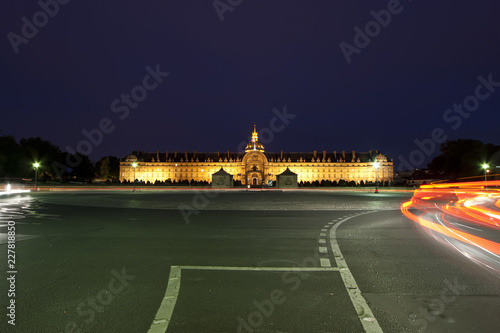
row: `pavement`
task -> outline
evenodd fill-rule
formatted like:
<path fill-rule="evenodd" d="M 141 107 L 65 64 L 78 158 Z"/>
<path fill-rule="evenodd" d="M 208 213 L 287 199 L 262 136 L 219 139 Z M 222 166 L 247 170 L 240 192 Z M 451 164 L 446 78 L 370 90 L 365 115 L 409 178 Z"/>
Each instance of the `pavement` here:
<path fill-rule="evenodd" d="M 313 191 L 177 191 L 155 192 L 75 191 L 71 192 L 17 194 L 0 197 L 0 244 L 3 261 L 0 270 L 2 276 L 7 275 L 7 229 L 10 221 L 16 228 L 15 297 L 1 297 L 0 304 L 5 313 L 0 324 L 0 332 L 323 332 L 500 332 L 500 320 L 496 314 L 500 300 L 500 284 L 497 276 L 431 238 L 414 223 L 401 214 L 399 206 L 411 197 L 411 193 L 356 193 Z M 11 299 L 15 299 L 15 326 L 8 323 L 7 308 Z M 5 277 L 0 282 L 0 294 L 5 296 L 11 286 Z"/>

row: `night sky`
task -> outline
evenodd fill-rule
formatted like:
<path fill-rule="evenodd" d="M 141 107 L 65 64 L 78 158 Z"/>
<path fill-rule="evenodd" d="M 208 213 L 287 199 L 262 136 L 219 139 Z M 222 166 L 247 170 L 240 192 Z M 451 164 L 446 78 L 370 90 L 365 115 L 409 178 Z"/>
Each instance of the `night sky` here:
<path fill-rule="evenodd" d="M 17 138 L 39 136 L 56 144 L 63 150 L 74 149 L 86 138 L 82 132 L 102 126 L 107 132 L 89 147 L 92 161 L 107 155 L 123 157 L 134 150 L 155 151 L 237 151 L 242 141 L 246 142 L 255 122 L 258 128 L 280 129 L 263 140 L 267 151 L 309 152 L 314 150 L 331 152 L 380 150 L 398 163 L 400 156 L 408 160 L 418 147 L 414 140 L 431 140 L 433 130 L 441 128 L 448 139 L 469 138 L 499 144 L 500 94 L 500 1 L 398 1 L 218 0 L 219 14 L 211 0 L 119 1 L 70 1 L 55 12 L 54 0 L 46 0 L 53 17 L 38 13 L 43 8 L 35 1 L 8 0 L 3 3 L 0 18 L 1 43 L 0 86 L 0 135 L 13 135 Z M 446 111 L 466 99 L 475 111 L 459 114 Z M 479 88 L 483 101 L 475 97 L 480 75 L 487 81 L 489 75 L 498 87 Z M 274 118 L 285 109 L 289 115 L 284 127 Z M 364 33 L 368 22 L 369 42 L 358 35 L 355 45 L 356 26 Z M 121 98 L 133 91 L 140 101 L 129 100 L 129 107 Z M 425 163 L 438 153 L 428 144 Z M 340 47 L 341 42 L 352 52 L 347 58 Z M 36 35 L 29 27 L 35 19 L 39 26 Z M 157 78 L 142 79 L 158 68 Z M 372 10 L 385 26 L 376 22 Z"/>

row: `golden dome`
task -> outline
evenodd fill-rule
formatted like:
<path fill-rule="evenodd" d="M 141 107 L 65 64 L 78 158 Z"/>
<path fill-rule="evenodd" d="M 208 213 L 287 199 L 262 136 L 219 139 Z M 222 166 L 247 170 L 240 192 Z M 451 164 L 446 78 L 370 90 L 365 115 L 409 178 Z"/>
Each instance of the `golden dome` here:
<path fill-rule="evenodd" d="M 247 145 L 245 149 L 245 152 L 254 151 L 259 151 L 263 152 L 264 150 L 264 146 L 259 142 L 258 137 L 258 132 L 256 131 L 256 127 L 254 123 L 254 129 L 252 133 L 252 137 L 250 142 Z"/>

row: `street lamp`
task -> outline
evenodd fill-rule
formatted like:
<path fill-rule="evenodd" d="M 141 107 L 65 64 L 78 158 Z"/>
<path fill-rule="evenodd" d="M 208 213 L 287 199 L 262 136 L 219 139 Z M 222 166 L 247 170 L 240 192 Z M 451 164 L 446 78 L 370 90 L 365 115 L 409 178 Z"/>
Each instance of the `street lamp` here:
<path fill-rule="evenodd" d="M 489 165 L 485 163 L 484 164 L 483 162 L 482 167 L 484 170 L 484 174 L 485 190 L 487 186 L 487 174 L 489 171 Z"/>
<path fill-rule="evenodd" d="M 136 190 L 136 173 L 135 173 L 136 171 L 137 163 L 133 162 L 135 163 L 132 163 L 132 166 L 134 170 L 134 179 L 133 192 L 137 191 Z"/>
<path fill-rule="evenodd" d="M 37 186 L 37 171 L 40 165 L 40 163 L 36 162 L 33 165 L 33 167 L 35 171 L 35 191 L 38 191 Z"/>
<path fill-rule="evenodd" d="M 379 193 L 378 190 L 378 169 L 380 166 L 381 165 L 377 162 L 375 162 L 373 166 L 374 166 L 376 174 L 376 186 L 375 193 Z"/>

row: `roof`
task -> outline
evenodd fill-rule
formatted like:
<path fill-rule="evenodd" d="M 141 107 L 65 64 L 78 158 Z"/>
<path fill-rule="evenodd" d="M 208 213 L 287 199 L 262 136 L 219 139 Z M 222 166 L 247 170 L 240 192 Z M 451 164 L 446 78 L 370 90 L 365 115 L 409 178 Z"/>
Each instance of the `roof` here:
<path fill-rule="evenodd" d="M 348 163 L 357 162 L 373 162 L 380 153 L 379 151 L 361 152 L 328 152 L 263 152 L 269 162 L 300 162 L 304 163 L 319 162 L 344 162 Z M 239 162 L 242 160 L 246 152 L 186 152 L 168 152 L 163 153 L 157 152 L 133 152 L 133 155 L 137 156 L 140 161 L 149 162 Z"/>
<path fill-rule="evenodd" d="M 228 173 L 221 167 L 221 169 L 213 174 L 211 175 L 220 175 L 224 176 L 228 175 L 226 176 L 232 176 Z"/>
<path fill-rule="evenodd" d="M 287 167 L 286 170 L 281 173 L 282 174 L 276 175 L 279 176 L 283 176 L 288 175 L 297 176 L 297 174 L 293 172 Z"/>

